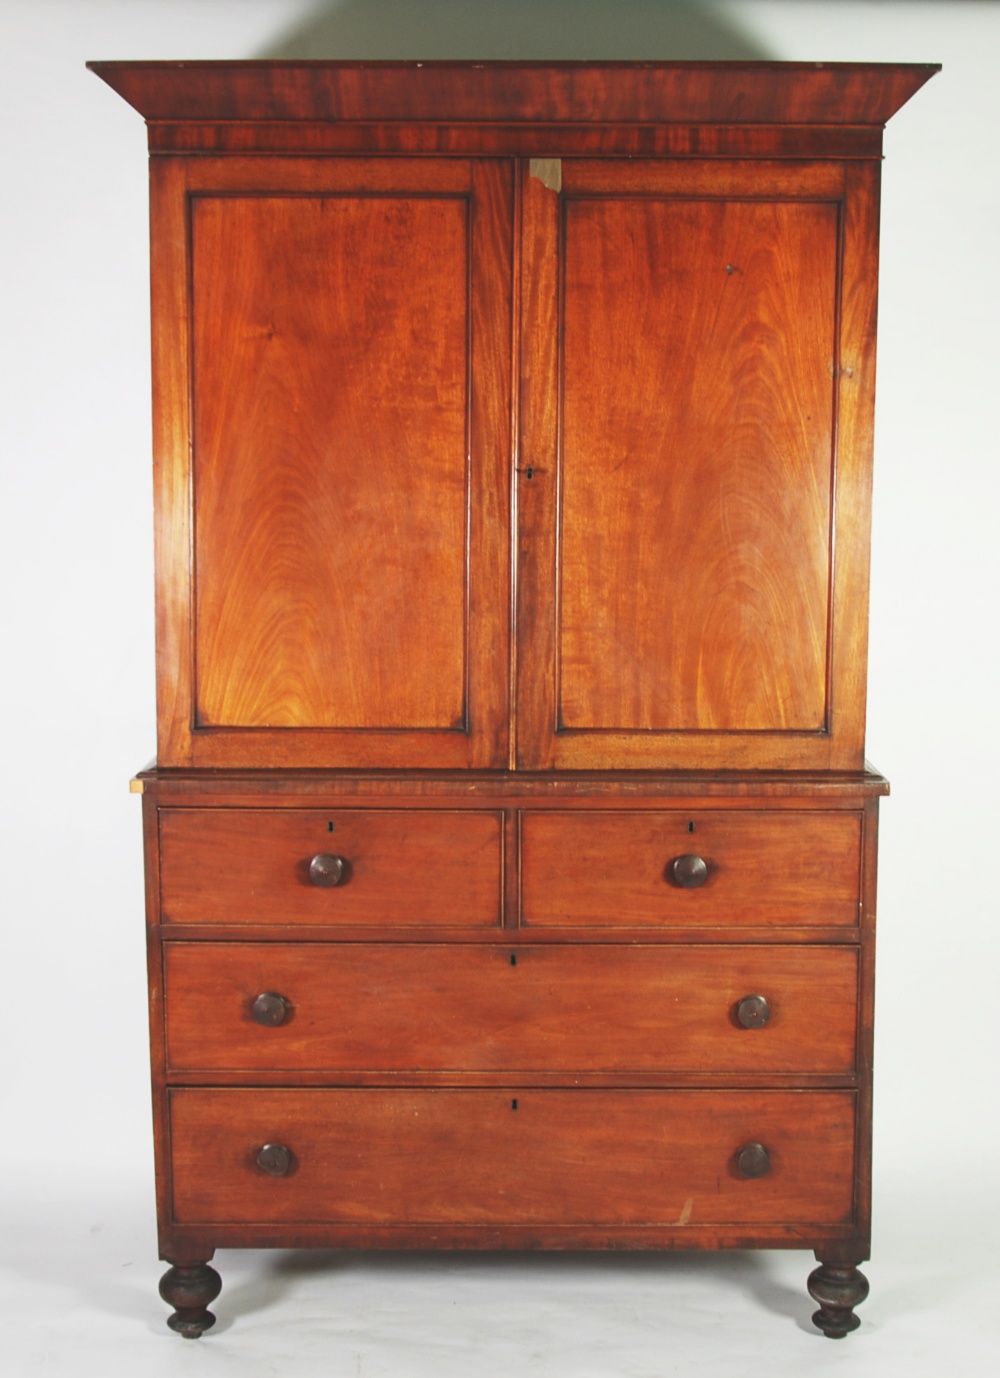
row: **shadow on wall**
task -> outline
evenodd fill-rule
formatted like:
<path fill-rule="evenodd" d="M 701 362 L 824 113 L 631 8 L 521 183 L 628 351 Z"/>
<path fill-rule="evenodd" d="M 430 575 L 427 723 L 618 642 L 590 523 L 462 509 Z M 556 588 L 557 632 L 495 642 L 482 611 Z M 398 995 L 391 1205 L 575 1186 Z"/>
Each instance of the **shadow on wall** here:
<path fill-rule="evenodd" d="M 771 55 L 726 19 L 692 0 L 329 0 L 256 55 L 267 59 L 421 60 L 470 59 L 499 60 L 764 60 Z"/>

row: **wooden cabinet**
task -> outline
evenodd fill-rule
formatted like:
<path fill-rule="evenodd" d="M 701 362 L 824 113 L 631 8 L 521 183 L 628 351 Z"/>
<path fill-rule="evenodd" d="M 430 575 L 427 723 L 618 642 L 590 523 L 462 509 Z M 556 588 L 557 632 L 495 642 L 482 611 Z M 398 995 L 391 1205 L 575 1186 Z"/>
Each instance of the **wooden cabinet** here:
<path fill-rule="evenodd" d="M 208 1261 L 221 1246 L 709 1248 L 806 1247 L 815 1251 L 816 1325 L 834 1337 L 854 1328 L 869 1246 L 873 950 L 877 803 L 887 784 L 863 762 L 880 129 L 935 68 L 756 64 L 98 64 L 95 70 L 148 118 L 151 159 L 159 738 L 157 765 L 137 777 L 144 801 L 159 1225 L 173 1329 L 202 1334 L 221 1283 Z"/>

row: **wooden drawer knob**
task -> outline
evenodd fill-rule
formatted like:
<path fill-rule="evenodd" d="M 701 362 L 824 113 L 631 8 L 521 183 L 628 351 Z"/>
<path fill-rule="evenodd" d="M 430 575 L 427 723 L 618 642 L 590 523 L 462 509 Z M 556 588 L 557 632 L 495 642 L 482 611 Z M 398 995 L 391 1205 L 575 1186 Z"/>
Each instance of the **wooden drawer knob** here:
<path fill-rule="evenodd" d="M 251 1007 L 251 1018 L 258 1024 L 265 1027 L 273 1027 L 283 1024 L 289 1008 L 289 1003 L 282 995 L 272 992 L 265 992 L 258 995 L 254 1000 Z"/>
<path fill-rule="evenodd" d="M 744 1029 L 759 1029 L 766 1026 L 771 1016 L 771 1008 L 766 997 L 759 995 L 750 995 L 741 999 L 736 1008 L 736 1016 L 739 1023 Z"/>
<path fill-rule="evenodd" d="M 292 1159 L 291 1151 L 285 1146 L 277 1143 L 270 1143 L 262 1146 L 256 1156 L 256 1162 L 258 1167 L 267 1174 L 278 1177 L 286 1175 L 291 1165 Z"/>
<path fill-rule="evenodd" d="M 674 884 L 682 888 L 697 888 L 703 885 L 708 877 L 708 868 L 706 862 L 701 857 L 694 854 L 685 854 L 674 859 L 669 866 L 669 874 Z"/>
<path fill-rule="evenodd" d="M 309 878 L 312 884 L 319 887 L 335 887 L 345 882 L 348 874 L 348 864 L 345 858 L 334 854 L 324 853 L 318 853 L 311 858 L 309 865 Z"/>
<path fill-rule="evenodd" d="M 760 1178 L 769 1174 L 771 1167 L 769 1153 L 763 1144 L 751 1142 L 743 1146 L 736 1155 L 736 1165 L 741 1176 L 748 1179 Z"/>

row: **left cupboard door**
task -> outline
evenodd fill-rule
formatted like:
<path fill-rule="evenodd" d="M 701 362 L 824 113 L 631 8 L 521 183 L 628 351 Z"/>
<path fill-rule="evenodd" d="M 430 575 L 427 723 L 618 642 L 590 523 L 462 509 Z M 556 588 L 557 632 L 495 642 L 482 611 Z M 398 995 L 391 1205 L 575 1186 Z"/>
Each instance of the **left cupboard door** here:
<path fill-rule="evenodd" d="M 151 175 L 160 766 L 499 767 L 508 763 L 509 670 L 512 168 L 506 161 L 365 158 L 154 158 Z"/>

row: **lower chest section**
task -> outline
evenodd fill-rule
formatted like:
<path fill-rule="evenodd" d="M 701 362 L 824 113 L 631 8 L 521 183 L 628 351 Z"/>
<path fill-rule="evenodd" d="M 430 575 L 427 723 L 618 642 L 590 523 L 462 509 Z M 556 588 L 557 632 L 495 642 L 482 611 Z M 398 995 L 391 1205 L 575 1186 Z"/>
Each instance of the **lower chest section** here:
<path fill-rule="evenodd" d="M 499 796 L 468 802 L 285 798 L 278 807 L 229 795 L 221 802 L 167 795 L 147 802 L 154 1068 L 161 1240 L 223 1243 L 443 1243 L 485 1247 L 783 1243 L 858 1234 L 865 1217 L 869 1104 L 873 808 L 783 801 L 574 798 L 540 806 Z"/>

